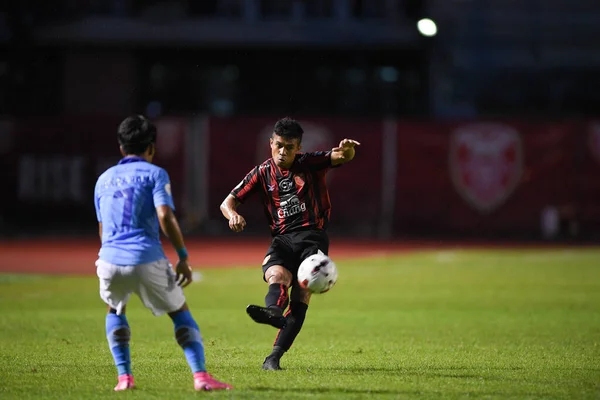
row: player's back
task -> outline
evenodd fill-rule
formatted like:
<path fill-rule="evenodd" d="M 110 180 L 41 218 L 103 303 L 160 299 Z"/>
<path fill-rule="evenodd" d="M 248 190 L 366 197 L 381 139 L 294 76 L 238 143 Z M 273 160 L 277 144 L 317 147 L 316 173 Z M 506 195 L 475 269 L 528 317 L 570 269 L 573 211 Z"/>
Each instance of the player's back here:
<path fill-rule="evenodd" d="M 168 175 L 165 170 L 138 157 L 126 157 L 119 164 L 109 169 L 98 178 L 95 190 L 95 202 L 98 219 L 102 224 L 102 246 L 99 253 L 99 258 L 112 264 L 119 265 L 135 265 L 147 263 L 166 258 L 160 241 L 159 226 L 156 211 L 157 206 L 166 204 L 173 208 Z"/>

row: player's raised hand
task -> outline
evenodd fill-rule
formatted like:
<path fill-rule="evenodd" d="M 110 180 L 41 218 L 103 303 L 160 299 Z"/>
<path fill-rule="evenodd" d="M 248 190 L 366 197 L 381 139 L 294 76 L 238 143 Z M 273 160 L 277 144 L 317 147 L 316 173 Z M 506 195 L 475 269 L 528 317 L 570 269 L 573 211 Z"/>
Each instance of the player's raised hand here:
<path fill-rule="evenodd" d="M 346 139 L 348 138 L 341 140 L 338 147 L 331 150 L 336 151 L 342 151 L 346 149 L 354 148 L 356 145 L 360 145 L 361 144 L 357 141 L 352 139 Z"/>
<path fill-rule="evenodd" d="M 229 220 L 229 226 L 232 231 L 237 232 L 241 232 L 245 229 L 246 223 L 245 219 L 240 215 L 236 213 L 234 213 Z"/>
<path fill-rule="evenodd" d="M 176 266 L 176 281 L 178 286 L 185 287 L 189 285 L 192 281 L 192 270 L 189 265 L 187 260 L 179 260 Z"/>
<path fill-rule="evenodd" d="M 331 161 L 333 166 L 345 163 L 350 161 L 354 158 L 355 154 L 355 146 L 360 145 L 358 141 L 351 139 L 343 139 L 339 144 L 339 146 L 332 149 L 331 152 Z"/>

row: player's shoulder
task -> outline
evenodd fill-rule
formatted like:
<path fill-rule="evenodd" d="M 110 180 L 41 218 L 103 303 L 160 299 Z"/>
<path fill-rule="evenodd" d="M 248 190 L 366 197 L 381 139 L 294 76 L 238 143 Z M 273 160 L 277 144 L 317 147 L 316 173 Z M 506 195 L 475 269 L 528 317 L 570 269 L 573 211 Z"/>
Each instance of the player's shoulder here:
<path fill-rule="evenodd" d="M 147 165 L 151 181 L 155 184 L 159 184 L 166 183 L 170 181 L 170 177 L 166 169 L 156 165 L 148 163 Z"/>
<path fill-rule="evenodd" d="M 150 163 L 146 163 L 148 167 L 149 171 L 153 172 L 154 174 L 161 175 L 168 175 L 168 174 L 167 170 L 155 164 Z"/>
<path fill-rule="evenodd" d="M 115 174 L 116 168 L 116 166 L 112 166 L 107 169 L 102 173 L 101 173 L 97 179 L 97 185 L 107 180 L 111 179 L 111 177 Z"/>
<path fill-rule="evenodd" d="M 131 175 L 143 176 L 147 177 L 149 176 L 155 179 L 161 178 L 168 177 L 168 172 L 163 168 L 155 164 L 147 162 L 141 162 L 139 163 L 123 164 L 123 173 Z"/>
<path fill-rule="evenodd" d="M 273 162 L 271 158 L 269 158 L 262 163 L 256 166 L 255 166 L 254 170 L 255 170 L 260 173 L 265 172 L 267 172 L 271 170 L 273 166 Z"/>
<path fill-rule="evenodd" d="M 110 167 L 98 176 L 95 187 L 95 192 L 98 193 L 102 192 L 104 189 L 108 189 L 112 187 L 119 176 L 119 172 L 118 165 L 115 165 Z"/>

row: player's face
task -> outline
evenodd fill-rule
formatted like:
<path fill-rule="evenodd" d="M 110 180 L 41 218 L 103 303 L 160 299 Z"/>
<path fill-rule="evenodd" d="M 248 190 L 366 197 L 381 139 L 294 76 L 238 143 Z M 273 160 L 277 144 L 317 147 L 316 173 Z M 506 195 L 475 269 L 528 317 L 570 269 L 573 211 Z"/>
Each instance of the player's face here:
<path fill-rule="evenodd" d="M 290 139 L 286 139 L 274 133 L 270 140 L 270 142 L 272 157 L 277 166 L 284 169 L 290 168 L 295 158 L 297 152 L 299 152 L 301 148 L 298 138 Z"/>

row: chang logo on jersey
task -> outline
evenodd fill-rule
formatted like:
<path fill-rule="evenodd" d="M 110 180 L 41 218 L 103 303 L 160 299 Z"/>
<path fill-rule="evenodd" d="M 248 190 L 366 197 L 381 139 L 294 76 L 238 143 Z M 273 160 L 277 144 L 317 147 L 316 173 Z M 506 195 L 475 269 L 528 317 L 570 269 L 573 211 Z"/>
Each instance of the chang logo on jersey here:
<path fill-rule="evenodd" d="M 280 207 L 277 211 L 278 218 L 286 218 L 306 211 L 306 203 L 300 203 L 299 198 L 295 195 L 293 195 L 280 202 Z"/>

